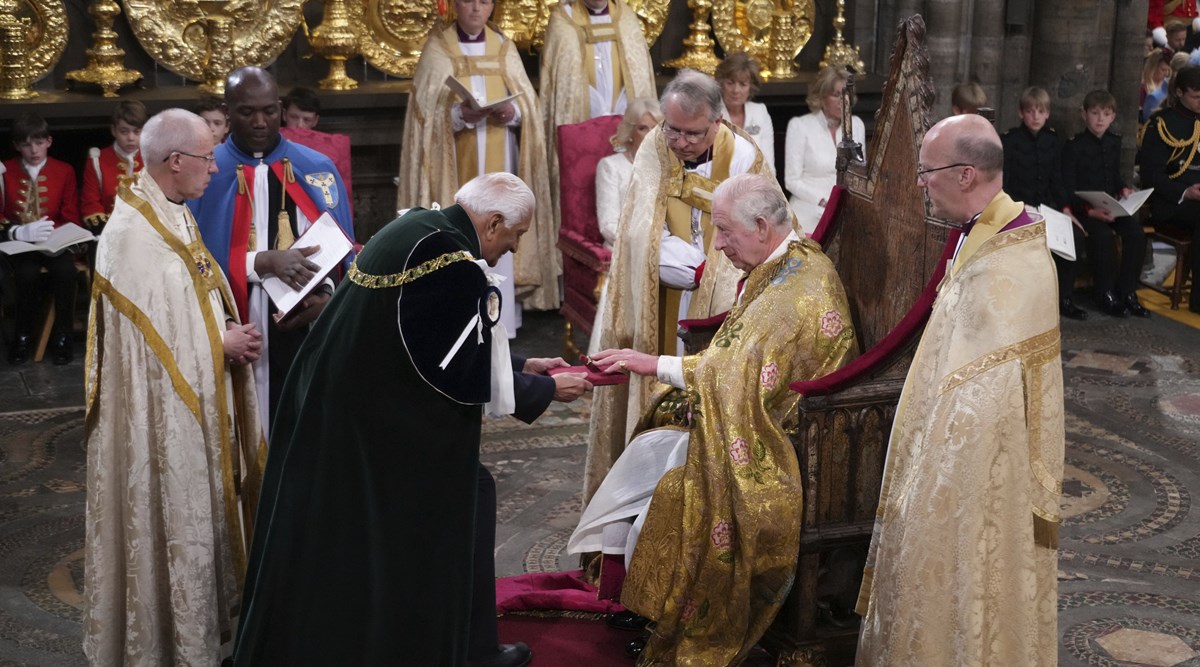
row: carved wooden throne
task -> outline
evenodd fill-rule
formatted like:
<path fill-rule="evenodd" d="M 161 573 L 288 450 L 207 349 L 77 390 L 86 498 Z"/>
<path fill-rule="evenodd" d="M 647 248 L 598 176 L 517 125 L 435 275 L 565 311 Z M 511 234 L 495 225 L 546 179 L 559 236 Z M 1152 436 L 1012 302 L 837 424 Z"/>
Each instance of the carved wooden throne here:
<path fill-rule="evenodd" d="M 842 369 L 819 380 L 791 384 L 802 395 L 792 437 L 804 482 L 804 515 L 796 583 L 763 643 L 779 656 L 778 665 L 852 665 L 859 620 L 853 611 L 877 506 L 886 449 L 895 410 L 915 346 L 926 321 L 957 233 L 927 218 L 926 199 L 916 180 L 919 146 L 929 125 L 933 88 L 929 80 L 924 21 L 916 15 L 900 25 L 889 74 L 866 162 L 850 163 L 838 176 L 844 190 L 830 200 L 837 208 L 813 233 L 839 271 L 847 292 L 863 355 Z"/>

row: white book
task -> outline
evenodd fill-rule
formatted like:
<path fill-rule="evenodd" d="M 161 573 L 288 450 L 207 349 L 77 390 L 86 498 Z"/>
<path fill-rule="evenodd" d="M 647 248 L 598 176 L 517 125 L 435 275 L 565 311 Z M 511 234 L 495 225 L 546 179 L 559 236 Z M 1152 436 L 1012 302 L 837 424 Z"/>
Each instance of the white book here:
<path fill-rule="evenodd" d="M 320 250 L 306 259 L 316 264 L 318 268 L 313 277 L 300 289 L 296 290 L 274 275 L 266 276 L 261 283 L 276 307 L 280 318 L 284 317 L 300 303 L 353 248 L 353 244 L 327 211 L 321 215 L 295 242 L 292 247 L 296 249 L 320 246 Z"/>
<path fill-rule="evenodd" d="M 1106 211 L 1114 217 L 1133 216 L 1149 198 L 1154 189 L 1150 188 L 1133 192 L 1119 201 L 1103 191 L 1080 191 L 1075 194 L 1095 207 Z"/>
<path fill-rule="evenodd" d="M 13 240 L 0 243 L 0 253 L 12 255 L 36 251 L 49 255 L 56 255 L 73 245 L 95 241 L 96 237 L 92 233 L 73 223 L 67 223 L 54 229 L 50 236 L 45 241 L 38 243 L 31 243 Z"/>
<path fill-rule="evenodd" d="M 1071 261 L 1076 261 L 1076 253 L 1073 230 L 1073 222 L 1069 216 L 1059 211 L 1045 205 L 1040 205 L 1037 210 L 1045 220 L 1047 237 L 1047 244 L 1051 252 Z"/>
<path fill-rule="evenodd" d="M 490 101 L 476 98 L 469 88 L 453 76 L 447 76 L 444 83 L 465 103 L 473 109 L 477 111 L 488 111 L 501 106 L 517 98 L 519 94 L 513 94 L 497 100 Z"/>

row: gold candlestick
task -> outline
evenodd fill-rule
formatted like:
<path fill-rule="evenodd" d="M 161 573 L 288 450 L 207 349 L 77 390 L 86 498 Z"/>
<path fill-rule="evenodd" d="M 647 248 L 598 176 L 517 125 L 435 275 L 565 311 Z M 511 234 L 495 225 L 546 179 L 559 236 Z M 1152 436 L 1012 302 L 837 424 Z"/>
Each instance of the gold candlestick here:
<path fill-rule="evenodd" d="M 715 55 L 713 48 L 714 44 L 709 35 L 709 18 L 712 7 L 711 0 L 689 0 L 689 6 L 692 10 L 694 19 L 690 26 L 691 33 L 683 42 L 685 49 L 683 55 L 665 63 L 665 67 L 677 69 L 691 68 L 710 75 L 714 74 L 716 68 L 720 61 Z"/>
<path fill-rule="evenodd" d="M 123 66 L 124 51 L 116 45 L 117 35 L 112 29 L 113 20 L 121 13 L 120 7 L 112 0 L 93 0 L 88 11 L 93 18 L 96 28 L 93 34 L 93 46 L 87 50 L 88 64 L 84 69 L 67 72 L 66 77 L 73 81 L 101 85 L 104 97 L 115 97 L 119 88 L 134 83 L 143 77 L 139 72 L 127 69 Z"/>
<path fill-rule="evenodd" d="M 17 19 L 16 14 L 19 8 L 17 0 L 0 0 L 0 99 L 16 100 L 33 98 L 38 94 L 30 88 L 32 77 L 26 68 L 28 53 L 27 36 L 32 27 L 29 18 Z"/>
<path fill-rule="evenodd" d="M 844 14 L 845 0 L 837 0 L 837 12 L 833 24 L 835 28 L 835 39 L 827 48 L 820 64 L 821 69 L 828 66 L 849 66 L 860 72 L 864 72 L 864 65 L 860 57 L 859 48 L 846 43 L 843 38 L 843 30 L 846 24 Z"/>
<path fill-rule="evenodd" d="M 234 51 L 233 18 L 228 14 L 229 0 L 198 0 L 199 5 L 205 14 L 204 23 L 207 40 L 203 71 L 205 80 L 198 88 L 202 92 L 223 97 L 225 90 L 225 78 L 233 68 L 231 58 Z"/>
<path fill-rule="evenodd" d="M 317 83 L 321 89 L 336 90 L 352 90 L 357 88 L 358 82 L 346 74 L 345 61 L 358 53 L 358 38 L 351 24 L 347 7 L 344 0 L 326 0 L 325 11 L 321 24 L 311 32 L 310 41 L 314 49 L 329 62 L 328 76 Z"/>

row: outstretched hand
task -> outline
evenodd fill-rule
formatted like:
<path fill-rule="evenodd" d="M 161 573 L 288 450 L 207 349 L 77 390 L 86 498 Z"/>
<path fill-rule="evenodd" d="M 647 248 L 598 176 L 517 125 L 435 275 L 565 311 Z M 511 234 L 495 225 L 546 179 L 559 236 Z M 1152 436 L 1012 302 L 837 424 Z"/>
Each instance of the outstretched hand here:
<path fill-rule="evenodd" d="M 590 360 L 605 373 L 627 372 L 645 376 L 657 376 L 658 357 L 626 348 L 627 349 L 609 349 L 590 356 Z"/>

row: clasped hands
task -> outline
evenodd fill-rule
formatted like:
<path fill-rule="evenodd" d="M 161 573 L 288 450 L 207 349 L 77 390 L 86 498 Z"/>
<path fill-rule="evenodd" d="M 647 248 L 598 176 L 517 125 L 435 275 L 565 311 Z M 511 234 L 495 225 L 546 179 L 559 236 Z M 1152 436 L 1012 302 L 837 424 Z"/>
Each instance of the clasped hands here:
<path fill-rule="evenodd" d="M 239 324 L 232 320 L 226 320 L 226 330 L 223 335 L 223 345 L 226 362 L 232 365 L 241 365 L 251 363 L 260 358 L 262 347 L 262 335 L 254 323 Z"/>

